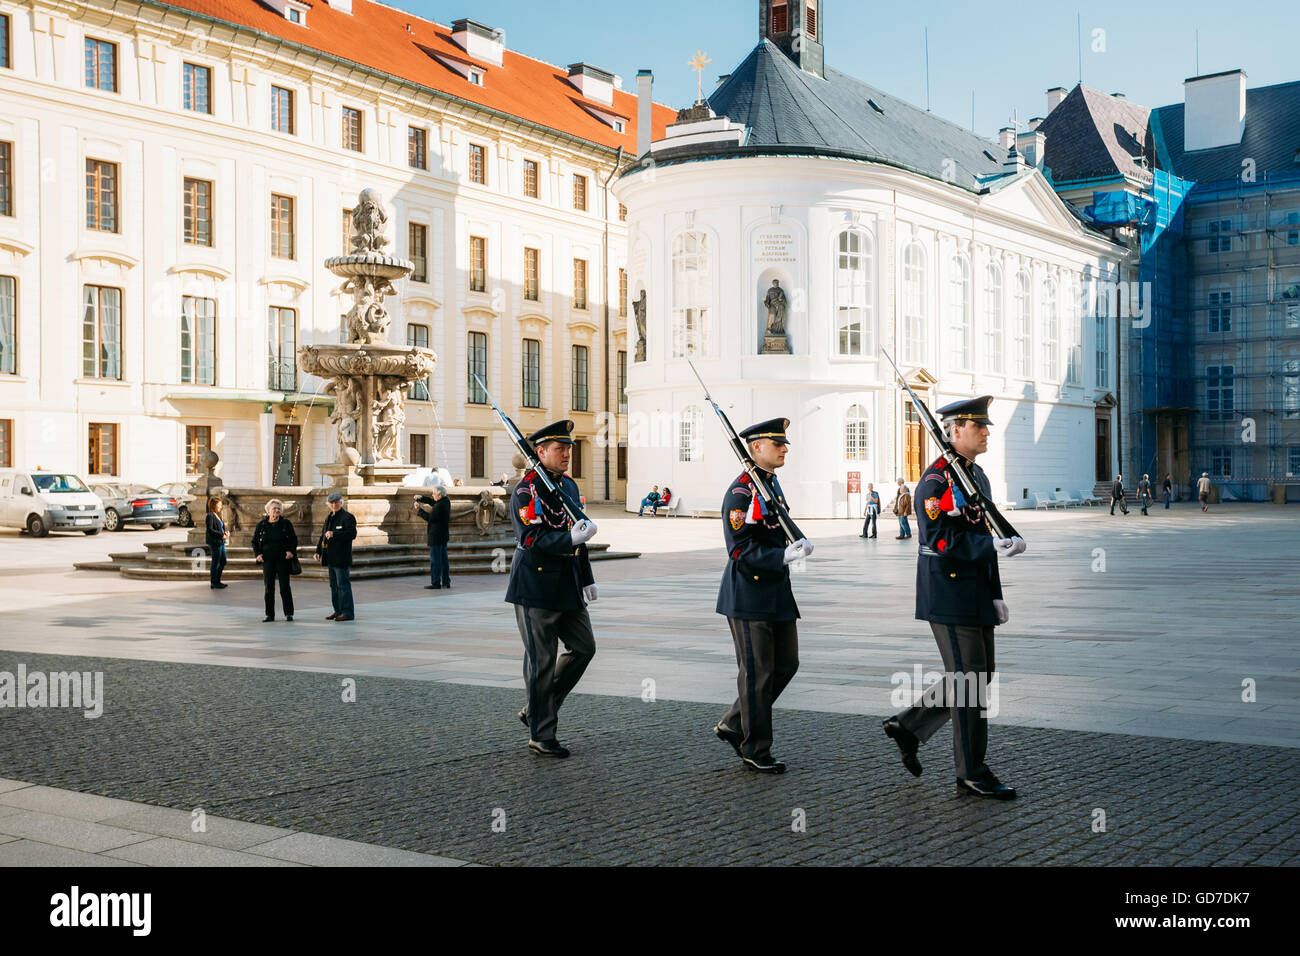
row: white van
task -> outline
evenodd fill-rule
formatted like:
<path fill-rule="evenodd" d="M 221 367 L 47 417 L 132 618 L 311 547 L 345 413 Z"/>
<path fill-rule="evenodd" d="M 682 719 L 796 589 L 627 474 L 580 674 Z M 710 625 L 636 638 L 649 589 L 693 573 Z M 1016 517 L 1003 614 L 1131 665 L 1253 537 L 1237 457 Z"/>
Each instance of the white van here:
<path fill-rule="evenodd" d="M 30 472 L 14 469 L 0 469 L 0 526 L 23 528 L 35 537 L 44 537 L 52 530 L 78 530 L 88 535 L 98 534 L 104 523 L 104 509 L 101 500 L 75 475 L 40 471 Z"/>

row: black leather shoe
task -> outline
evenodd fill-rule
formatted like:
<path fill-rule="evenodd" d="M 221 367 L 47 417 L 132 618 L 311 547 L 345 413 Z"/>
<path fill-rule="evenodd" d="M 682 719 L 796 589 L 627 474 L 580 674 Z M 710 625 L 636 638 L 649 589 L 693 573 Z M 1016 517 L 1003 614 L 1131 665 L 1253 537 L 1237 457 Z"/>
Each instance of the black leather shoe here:
<path fill-rule="evenodd" d="M 529 721 L 526 709 L 522 709 L 517 713 L 518 718 L 525 726 L 529 726 Z"/>
<path fill-rule="evenodd" d="M 533 753 L 540 756 L 560 758 L 566 758 L 570 755 L 570 751 L 566 748 L 560 745 L 557 740 L 539 741 L 529 740 L 529 750 Z"/>
<path fill-rule="evenodd" d="M 747 770 L 768 774 L 783 774 L 786 770 L 786 764 L 769 757 L 751 759 L 742 757 L 743 763 Z"/>
<path fill-rule="evenodd" d="M 917 756 L 919 741 L 912 733 L 902 726 L 895 716 L 883 722 L 884 731 L 897 745 L 900 751 L 903 764 L 913 776 L 919 777 L 922 772 L 922 767 Z"/>
<path fill-rule="evenodd" d="M 211 586 L 214 589 L 223 589 L 228 587 L 228 585 L 224 583 L 220 583 Z"/>
<path fill-rule="evenodd" d="M 438 589 L 441 587 L 438 585 L 427 585 L 423 587 L 425 588 L 423 589 Z"/>
<path fill-rule="evenodd" d="M 1009 800 L 1017 798 L 1015 789 L 1007 786 L 998 781 L 994 776 L 986 780 L 974 781 L 957 778 L 956 782 L 959 791 L 963 793 L 989 799 L 1002 800 Z"/>
<path fill-rule="evenodd" d="M 264 623 L 268 622 L 272 622 L 276 619 L 272 616 L 268 616 L 263 619 Z"/>
<path fill-rule="evenodd" d="M 724 723 L 720 721 L 712 730 L 718 738 L 731 745 L 735 751 L 738 757 L 744 759 L 740 747 L 743 740 L 743 734 L 732 729 Z"/>
<path fill-rule="evenodd" d="M 286 615 L 285 620 L 287 622 L 291 622 L 294 620 L 293 615 Z"/>

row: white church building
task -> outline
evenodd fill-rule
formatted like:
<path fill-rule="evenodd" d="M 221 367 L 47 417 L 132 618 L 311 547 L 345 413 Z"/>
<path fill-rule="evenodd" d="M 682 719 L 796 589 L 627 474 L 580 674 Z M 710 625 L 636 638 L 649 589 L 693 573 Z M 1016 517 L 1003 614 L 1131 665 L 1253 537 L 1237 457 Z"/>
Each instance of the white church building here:
<path fill-rule="evenodd" d="M 796 517 L 860 516 L 867 481 L 889 502 L 898 476 L 913 484 L 935 454 L 880 350 L 887 350 L 932 410 L 962 397 L 993 394 L 990 450 L 981 460 L 998 500 L 1025 503 L 1037 492 L 1076 492 L 1094 487 L 1096 462 L 1114 440 L 1110 420 L 1115 384 L 1115 317 L 1098 316 L 1078 290 L 1122 279 L 1122 248 L 1084 226 L 1043 177 L 1041 136 L 1022 155 L 946 121 L 823 65 L 821 1 L 760 0 L 760 42 L 703 103 L 682 112 L 661 139 L 640 138 L 638 162 L 618 177 L 613 192 L 628 210 L 629 329 L 628 510 L 654 485 L 671 487 L 683 512 L 715 510 L 738 467 L 689 364 L 694 364 L 737 430 L 779 415 L 790 419 L 791 454 L 779 477 Z M 643 313 L 644 351 L 636 340 Z"/>

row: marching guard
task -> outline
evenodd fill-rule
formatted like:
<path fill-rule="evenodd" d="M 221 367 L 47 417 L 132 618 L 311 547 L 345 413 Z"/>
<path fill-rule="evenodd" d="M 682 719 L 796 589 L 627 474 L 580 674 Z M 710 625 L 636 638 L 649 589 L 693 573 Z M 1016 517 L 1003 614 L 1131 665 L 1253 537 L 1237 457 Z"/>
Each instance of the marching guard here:
<path fill-rule="evenodd" d="M 728 488 L 720 508 L 728 556 L 715 609 L 727 617 L 735 648 L 738 670 L 738 697 L 713 733 L 733 747 L 747 769 L 764 773 L 784 773 L 786 765 L 772 757 L 772 706 L 798 669 L 797 620 L 800 616 L 791 588 L 789 564 L 812 554 L 813 546 L 805 537 L 789 542 L 776 507 L 767 504 L 747 468 Z M 787 506 L 774 472 L 786 462 L 789 419 L 779 418 L 753 425 L 741 433 L 760 480 L 764 480 L 782 509 Z"/>
<path fill-rule="evenodd" d="M 966 500 L 953 472 L 962 465 L 985 502 L 991 501 L 989 480 L 973 459 L 987 450 L 990 395 L 947 405 L 939 410 L 947 443 L 958 458 L 953 465 L 942 455 L 929 466 L 916 486 L 914 501 L 920 539 L 916 583 L 916 619 L 928 621 L 944 663 L 946 679 L 925 691 L 920 702 L 884 722 L 884 731 L 899 747 L 905 767 L 916 777 L 922 772 L 917 749 L 951 718 L 953 725 L 953 749 L 958 789 L 964 794 L 1007 801 L 1017 796 L 1014 789 L 1001 783 L 985 762 L 987 743 L 987 687 L 994 674 L 994 627 L 1009 620 L 1009 610 L 1003 598 L 997 558 L 1014 556 L 1026 550 L 1024 540 L 1012 532 L 1009 537 L 994 537 L 986 526 L 986 505 Z"/>
<path fill-rule="evenodd" d="M 528 436 L 539 463 L 527 471 L 512 492 L 510 510 L 517 545 L 512 563 L 505 601 L 513 604 L 525 654 L 523 670 L 528 702 L 517 716 L 530 730 L 529 750 L 540 756 L 564 758 L 571 752 L 556 740 L 558 710 L 595 655 L 595 642 L 586 604 L 596 600 L 598 593 L 585 543 L 596 534 L 596 524 L 585 518 L 575 521 L 566 505 L 547 486 L 552 485 L 571 502 L 579 501 L 579 488 L 566 473 L 571 457 L 573 421 L 561 420 Z M 557 657 L 558 644 L 563 643 L 565 651 Z"/>

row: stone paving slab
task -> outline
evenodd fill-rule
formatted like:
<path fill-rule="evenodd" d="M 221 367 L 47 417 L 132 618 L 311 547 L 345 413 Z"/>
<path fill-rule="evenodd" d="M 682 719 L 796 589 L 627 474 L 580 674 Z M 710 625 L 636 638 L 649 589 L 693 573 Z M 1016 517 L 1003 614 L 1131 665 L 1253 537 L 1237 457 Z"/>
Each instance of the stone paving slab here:
<path fill-rule="evenodd" d="M 280 866 L 296 867 L 301 864 L 191 842 L 163 837 L 109 851 L 103 855 L 149 866 L 213 866 L 217 867 Z"/>
<path fill-rule="evenodd" d="M 95 867 L 139 866 L 130 860 L 117 859 L 106 855 L 85 852 L 52 845 L 37 841 L 19 840 L 0 845 L 0 867 L 56 867 L 60 866 Z"/>
<path fill-rule="evenodd" d="M 926 772 L 919 780 L 905 773 L 876 718 L 802 710 L 778 712 L 775 750 L 791 767 L 783 777 L 752 775 L 709 730 L 720 714 L 719 705 L 573 694 L 561 715 L 560 738 L 575 751 L 566 762 L 532 758 L 514 714 L 521 701 L 518 690 L 372 677 L 358 678 L 355 703 L 341 701 L 339 675 L 248 668 L 26 655 L 29 668 L 103 669 L 116 702 L 94 721 L 62 709 L 11 711 L 0 720 L 0 770 L 6 777 L 187 811 L 197 805 L 223 818 L 484 864 L 954 864 L 1297 864 L 1300 850 L 1300 753 L 1296 749 L 992 724 L 989 762 L 1003 779 L 1019 788 L 1022 799 L 1002 805 L 959 796 L 952 781 L 950 734 L 943 730 L 921 753 Z M 116 859 L 201 863 L 235 851 L 196 844 L 177 849 L 163 837 L 109 852 Z M 1106 814 L 1106 832 L 1092 831 L 1098 808 Z"/>
<path fill-rule="evenodd" d="M 146 834 L 52 814 L 29 811 L 21 811 L 0 818 L 0 833 L 91 853 L 97 853 L 148 840 L 150 836 Z"/>
<path fill-rule="evenodd" d="M 249 853 L 315 866 L 420 866 L 424 867 L 465 866 L 464 861 L 365 844 L 307 833 L 296 833 L 248 848 Z"/>

